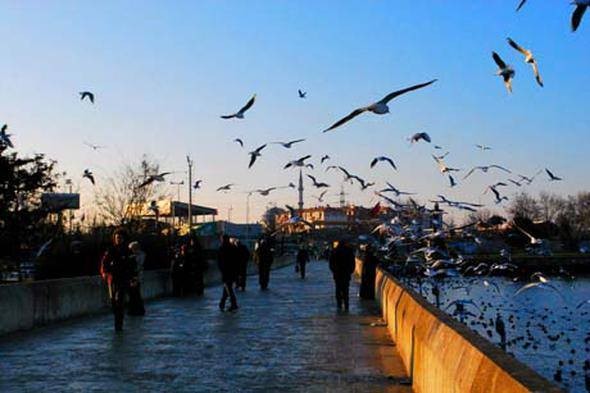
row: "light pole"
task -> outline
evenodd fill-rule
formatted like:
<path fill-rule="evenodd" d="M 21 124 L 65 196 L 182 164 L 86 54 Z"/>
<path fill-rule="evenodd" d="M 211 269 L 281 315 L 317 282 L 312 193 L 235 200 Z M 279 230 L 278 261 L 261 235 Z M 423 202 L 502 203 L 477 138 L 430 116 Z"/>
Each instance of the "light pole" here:
<path fill-rule="evenodd" d="M 186 156 L 188 168 L 188 221 L 189 235 L 192 227 L 192 173 L 193 161 L 190 157 L 189 155 Z"/>

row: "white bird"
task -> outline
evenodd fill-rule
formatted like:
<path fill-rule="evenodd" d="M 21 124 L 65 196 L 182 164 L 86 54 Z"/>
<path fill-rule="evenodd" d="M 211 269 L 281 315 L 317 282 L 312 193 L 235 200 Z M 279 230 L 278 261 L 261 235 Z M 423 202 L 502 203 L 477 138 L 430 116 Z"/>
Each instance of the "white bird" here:
<path fill-rule="evenodd" d="M 11 135 L 6 133 L 8 127 L 5 123 L 0 130 L 0 145 L 5 145 L 11 148 L 14 148 L 13 144 L 10 139 Z"/>
<path fill-rule="evenodd" d="M 288 149 L 292 147 L 293 144 L 299 143 L 305 141 L 305 139 L 296 139 L 298 140 L 294 140 L 287 142 L 273 142 L 273 144 L 279 144 Z"/>
<path fill-rule="evenodd" d="M 460 169 L 456 168 L 452 168 L 447 166 L 442 159 L 440 159 L 434 155 L 432 155 L 433 158 L 436 162 L 439 168 L 439 171 L 443 174 L 450 173 L 448 172 L 460 171 Z"/>
<path fill-rule="evenodd" d="M 82 91 L 84 92 L 79 92 L 80 98 L 80 100 L 84 100 L 86 97 L 93 105 L 95 100 L 95 96 L 92 92 L 88 91 Z"/>
<path fill-rule="evenodd" d="M 106 146 L 104 146 L 93 144 L 88 142 L 84 142 L 84 144 L 93 150 L 96 151 L 100 149 L 106 148 Z"/>
<path fill-rule="evenodd" d="M 549 181 L 559 181 L 563 180 L 562 178 L 554 175 L 550 170 L 546 168 L 545 170 L 547 174 L 549 177 Z"/>
<path fill-rule="evenodd" d="M 255 101 L 256 95 L 255 93 L 248 102 L 237 112 L 233 114 L 229 115 L 225 115 L 219 116 L 223 119 L 229 119 L 234 118 L 243 119 L 246 111 L 251 108 Z"/>
<path fill-rule="evenodd" d="M 580 24 L 583 16 L 587 9 L 590 4 L 590 0 L 573 0 L 571 4 L 576 6 L 571 18 L 571 24 L 572 32 L 576 32 Z"/>
<path fill-rule="evenodd" d="M 251 152 L 249 154 L 251 158 L 249 164 L 248 168 L 251 168 L 255 162 L 257 158 L 261 156 L 261 152 L 267 145 L 265 144 L 258 147 L 258 148 Z"/>
<path fill-rule="evenodd" d="M 542 79 L 539 72 L 538 65 L 531 51 L 522 47 L 509 37 L 507 39 L 509 45 L 521 53 L 525 56 L 524 63 L 530 64 L 533 70 L 537 83 L 542 87 L 544 86 Z"/>
<path fill-rule="evenodd" d="M 379 162 L 385 161 L 386 162 L 390 164 L 393 168 L 397 170 L 397 168 L 394 162 L 391 158 L 384 156 L 380 156 L 375 158 L 371 161 L 370 166 L 372 168 Z"/>
<path fill-rule="evenodd" d="M 411 144 L 419 142 L 420 140 L 424 140 L 426 142 L 430 143 L 431 141 L 431 139 L 429 135 L 425 132 L 419 132 L 421 133 L 416 133 L 409 137 L 408 138 Z"/>
<path fill-rule="evenodd" d="M 311 155 L 307 155 L 305 156 L 300 158 L 296 160 L 293 160 L 287 163 L 284 167 L 284 169 L 287 169 L 291 167 L 301 167 L 306 166 L 305 160 L 311 158 Z"/>
<path fill-rule="evenodd" d="M 538 245 L 542 243 L 542 239 L 537 238 L 532 235 L 528 232 L 526 231 L 515 223 L 513 223 L 514 227 L 522 233 L 529 238 L 531 246 L 532 245 Z M 543 279 L 540 280 L 543 281 Z"/>
<path fill-rule="evenodd" d="M 339 120 L 323 131 L 326 132 L 334 129 L 342 125 L 361 114 L 368 111 L 381 116 L 390 112 L 388 105 L 389 101 L 404 94 L 427 86 L 437 81 L 436 79 L 435 79 L 425 83 L 416 85 L 400 90 L 391 93 L 387 95 L 380 100 L 367 106 L 355 109 L 350 114 Z"/>
<path fill-rule="evenodd" d="M 492 56 L 496 64 L 498 65 L 499 69 L 496 74 L 497 75 L 502 77 L 505 85 L 509 93 L 512 93 L 512 80 L 515 76 L 515 72 L 513 68 L 505 63 L 496 52 L 492 52 Z"/>
<path fill-rule="evenodd" d="M 477 166 L 471 169 L 463 178 L 464 180 L 477 170 L 479 170 L 483 172 L 483 173 L 487 173 L 490 169 L 498 169 L 504 171 L 508 173 L 513 173 L 508 169 L 499 165 L 493 164 L 492 165 L 484 166 Z"/>
<path fill-rule="evenodd" d="M 515 297 L 524 292 L 528 290 L 536 288 L 540 289 L 549 290 L 554 292 L 559 295 L 562 300 L 565 300 L 562 293 L 553 285 L 550 282 L 545 276 L 539 273 L 536 273 L 531 276 L 531 279 L 536 281 L 534 281 L 523 286 L 517 290 L 514 294 Z"/>

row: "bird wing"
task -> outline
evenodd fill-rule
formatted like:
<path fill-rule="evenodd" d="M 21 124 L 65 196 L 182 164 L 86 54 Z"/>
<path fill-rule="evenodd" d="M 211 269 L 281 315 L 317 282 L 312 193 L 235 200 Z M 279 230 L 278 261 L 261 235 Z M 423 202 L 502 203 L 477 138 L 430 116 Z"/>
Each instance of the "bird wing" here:
<path fill-rule="evenodd" d="M 334 129 L 349 121 L 367 110 L 367 106 L 362 108 L 358 108 L 353 111 L 348 115 L 337 121 L 328 128 L 322 132 L 326 132 Z"/>
<path fill-rule="evenodd" d="M 256 95 L 257 94 L 254 94 L 251 99 L 247 102 L 245 106 L 241 108 L 241 109 L 237 112 L 242 114 L 244 113 L 249 109 L 251 108 L 255 101 Z"/>
<path fill-rule="evenodd" d="M 370 166 L 372 168 L 378 163 L 379 159 L 380 158 L 375 158 L 371 161 Z"/>
<path fill-rule="evenodd" d="M 154 178 L 152 177 L 148 177 L 148 179 L 147 179 L 138 186 L 138 188 L 142 188 L 150 184 L 154 181 Z"/>
<path fill-rule="evenodd" d="M 252 166 L 255 162 L 257 158 L 257 156 L 258 155 L 250 153 L 252 154 L 249 155 L 251 156 L 250 161 L 248 167 L 249 168 L 253 167 Z"/>
<path fill-rule="evenodd" d="M 308 159 L 311 158 L 311 155 L 307 155 L 303 157 L 302 157 L 298 160 L 297 161 L 303 162 Z"/>
<path fill-rule="evenodd" d="M 223 119 L 230 119 L 236 117 L 236 114 L 231 114 L 233 115 L 221 115 L 220 117 Z"/>
<path fill-rule="evenodd" d="M 503 167 L 499 165 L 493 164 L 488 167 L 490 168 L 496 168 L 504 171 L 508 173 L 513 173 L 510 170 L 504 167 Z"/>
<path fill-rule="evenodd" d="M 307 174 L 307 177 L 311 179 L 313 181 L 314 185 L 317 184 L 316 178 L 314 176 Z"/>
<path fill-rule="evenodd" d="M 545 168 L 546 173 L 547 173 L 552 180 L 553 178 L 554 180 L 555 176 L 549 169 Z"/>
<path fill-rule="evenodd" d="M 241 139 L 237 138 L 233 140 L 235 141 L 233 142 L 236 142 L 241 145 L 242 148 L 243 146 L 243 141 Z"/>
<path fill-rule="evenodd" d="M 298 140 L 294 140 L 287 143 L 289 145 L 291 145 L 305 141 L 305 139 L 296 139 Z"/>
<path fill-rule="evenodd" d="M 516 10 L 517 12 L 523 7 L 527 0 L 521 0 Z"/>
<path fill-rule="evenodd" d="M 492 55 L 493 59 L 500 69 L 506 68 L 506 64 L 505 63 L 498 54 L 494 51 L 493 50 Z"/>
<path fill-rule="evenodd" d="M 475 170 L 479 169 L 479 167 L 475 167 L 471 169 L 463 178 L 463 180 L 464 180 L 472 174 Z"/>
<path fill-rule="evenodd" d="M 508 92 L 511 93 L 512 93 L 512 81 L 510 77 L 509 76 L 505 76 L 504 79 L 504 83 Z"/>
<path fill-rule="evenodd" d="M 587 5 L 577 5 L 577 6 L 572 15 L 571 22 L 571 27 L 573 32 L 575 32 L 578 28 L 581 22 L 583 16 L 587 8 Z"/>
<path fill-rule="evenodd" d="M 387 95 L 381 99 L 378 103 L 386 104 L 393 99 L 399 96 L 412 91 L 428 86 L 437 81 L 437 79 L 434 79 L 428 82 L 416 85 L 403 89 L 393 92 Z"/>
<path fill-rule="evenodd" d="M 397 170 L 397 168 L 394 162 L 391 158 L 387 157 L 383 157 L 382 159 L 388 162 L 393 168 Z"/>
<path fill-rule="evenodd" d="M 345 175 L 345 176 L 349 178 L 352 177 L 350 173 L 344 168 L 340 166 L 338 166 L 337 169 L 341 170 Z"/>
<path fill-rule="evenodd" d="M 267 145 L 268 144 L 264 144 L 260 146 L 255 150 L 256 153 L 260 153 L 260 151 L 262 151 Z"/>
<path fill-rule="evenodd" d="M 431 142 L 431 138 L 430 137 L 427 133 L 423 132 L 419 134 L 422 139 L 430 143 Z"/>
<path fill-rule="evenodd" d="M 508 36 L 507 40 L 510 46 L 512 47 L 524 55 L 527 56 L 529 52 L 525 49 L 520 46 L 513 40 L 509 37 Z"/>
<path fill-rule="evenodd" d="M 538 65 L 536 61 L 533 61 L 531 65 L 532 66 L 536 81 L 542 87 L 544 87 L 544 84 L 539 72 Z"/>

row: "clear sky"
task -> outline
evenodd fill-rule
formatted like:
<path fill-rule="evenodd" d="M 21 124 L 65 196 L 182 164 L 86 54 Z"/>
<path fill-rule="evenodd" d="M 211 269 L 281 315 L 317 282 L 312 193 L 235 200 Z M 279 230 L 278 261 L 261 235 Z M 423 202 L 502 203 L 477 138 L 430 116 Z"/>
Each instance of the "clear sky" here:
<path fill-rule="evenodd" d="M 475 165 L 498 163 L 527 176 L 546 166 L 566 180 L 550 184 L 543 174 L 528 190 L 534 193 L 544 189 L 564 194 L 590 189 L 587 161 L 590 151 L 588 118 L 590 97 L 590 15 L 574 35 L 568 27 L 572 7 L 567 2 L 530 0 L 518 15 L 515 11 L 518 0 L 484 1 L 204 1 L 1 1 L 0 34 L 3 38 L 0 65 L 0 122 L 8 123 L 19 152 L 45 152 L 71 174 L 81 190 L 85 207 L 92 205 L 92 186 L 80 178 L 84 167 L 95 171 L 98 183 L 124 162 L 137 160 L 145 153 L 157 159 L 165 170 L 184 170 L 187 152 L 196 160 L 196 178 L 203 178 L 203 189 L 194 194 L 194 202 L 219 208 L 221 218 L 227 218 L 229 206 L 233 206 L 232 220 L 245 221 L 246 190 L 286 184 L 297 179 L 297 172 L 281 169 L 287 161 L 311 153 L 316 177 L 333 185 L 327 201 L 337 205 L 342 176 L 318 168 L 321 155 L 330 154 L 332 162 L 381 185 L 387 180 L 405 190 L 418 192 L 423 202 L 441 192 L 452 198 L 492 203 L 491 195 L 480 195 L 486 184 L 505 179 L 503 175 L 475 174 L 452 191 L 431 158 L 432 144 L 408 145 L 407 136 L 418 131 L 427 131 L 435 143 L 449 150 L 448 165 L 468 169 Z M 392 101 L 390 115 L 364 114 L 330 134 L 320 131 L 357 107 L 375 101 L 391 91 L 438 77 L 435 85 Z M 539 88 L 521 55 L 505 44 L 507 35 L 535 52 L 546 87 Z M 296 192 L 283 190 L 266 197 L 251 198 L 252 218 L 258 218 L 268 204 L 296 204 Z M 513 95 L 507 95 L 490 55 L 494 49 L 516 69 Z M 264 142 L 305 137 L 307 141 L 287 151 L 276 144 L 268 147 L 250 171 L 247 152 Z M 218 116 L 239 109 L 254 92 L 258 100 L 243 120 L 222 120 Z M 375 201 L 371 192 L 360 193 L 357 186 L 345 185 L 349 201 L 365 204 Z M 375 155 L 392 156 L 399 168 L 398 173 L 384 166 L 369 170 L 369 162 Z M 78 91 L 95 91 L 96 105 L 79 102 Z M 215 188 L 230 181 L 239 184 L 235 192 L 218 194 Z M 97 154 L 83 145 L 84 140 L 109 147 Z M 495 149 L 481 153 L 473 145 L 479 142 Z M 306 182 L 306 204 L 313 204 L 311 187 Z M 245 150 L 231 141 L 237 136 L 245 140 Z M 308 99 L 298 99 L 297 88 L 308 91 Z M 518 189 L 504 190 L 508 197 Z"/>

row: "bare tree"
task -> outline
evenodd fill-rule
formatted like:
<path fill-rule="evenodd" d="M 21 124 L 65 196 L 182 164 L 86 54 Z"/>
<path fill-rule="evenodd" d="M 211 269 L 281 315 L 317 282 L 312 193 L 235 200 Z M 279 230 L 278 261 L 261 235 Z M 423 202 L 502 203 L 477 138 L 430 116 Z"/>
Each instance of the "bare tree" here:
<path fill-rule="evenodd" d="M 538 218 L 544 221 L 551 222 L 555 222 L 559 216 L 563 214 L 566 208 L 567 200 L 560 196 L 553 194 L 545 192 L 540 192 L 538 200 L 538 206 L 540 215 Z"/>
<path fill-rule="evenodd" d="M 516 195 L 512 200 L 510 206 L 506 209 L 509 214 L 514 218 L 515 217 L 524 218 L 532 221 L 537 220 L 541 217 L 541 210 L 537 201 L 535 198 L 524 192 Z"/>
<path fill-rule="evenodd" d="M 166 196 L 163 192 L 160 184 L 154 182 L 143 187 L 138 187 L 144 182 L 148 176 L 153 175 L 159 172 L 159 165 L 156 161 L 145 156 L 143 156 L 140 162 L 123 164 L 121 168 L 112 176 L 104 181 L 102 186 L 98 187 L 95 196 L 95 200 L 98 210 L 98 214 L 106 223 L 116 225 L 125 225 L 139 217 L 149 201 L 161 199 Z"/>

